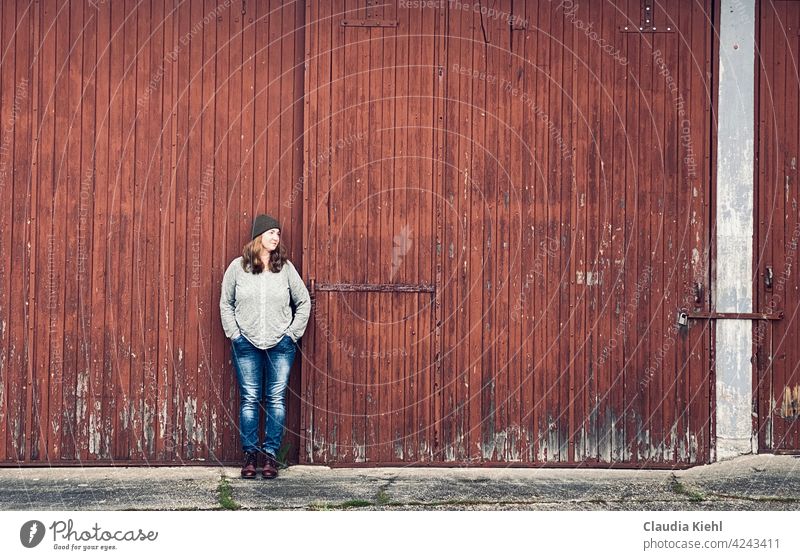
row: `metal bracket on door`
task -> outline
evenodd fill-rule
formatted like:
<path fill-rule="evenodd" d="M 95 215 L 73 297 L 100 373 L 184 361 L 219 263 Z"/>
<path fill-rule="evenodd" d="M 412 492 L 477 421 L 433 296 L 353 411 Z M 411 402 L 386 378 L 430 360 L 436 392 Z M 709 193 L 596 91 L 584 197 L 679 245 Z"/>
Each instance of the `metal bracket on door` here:
<path fill-rule="evenodd" d="M 398 20 L 361 19 L 341 19 L 341 27 L 378 27 L 383 28 L 398 27 Z"/>
<path fill-rule="evenodd" d="M 662 26 L 657 26 L 654 16 L 654 4 L 653 0 L 641 0 L 641 9 L 640 22 L 639 26 L 631 24 L 619 27 L 619 31 L 625 33 L 675 33 L 674 25 L 670 24 Z"/>
<path fill-rule="evenodd" d="M 341 19 L 341 27 L 378 27 L 382 28 L 391 27 L 398 27 L 399 20 L 380 19 L 376 16 L 380 15 L 378 9 L 381 5 L 381 0 L 367 0 L 366 5 L 366 19 Z"/>
<path fill-rule="evenodd" d="M 428 293 L 435 294 L 435 286 L 427 284 L 404 284 L 400 283 L 380 284 L 333 283 L 318 283 L 312 278 L 309 283 L 309 288 L 310 296 L 313 302 L 316 291 L 335 292 L 372 292 L 391 293 L 395 292 L 414 293 Z"/>
<path fill-rule="evenodd" d="M 342 283 L 320 283 L 315 286 L 316 291 L 331 291 L 354 292 L 428 292 L 432 293 L 436 290 L 433 285 L 418 284 L 364 284 Z"/>
<path fill-rule="evenodd" d="M 706 312 L 693 312 L 679 311 L 676 323 L 679 328 L 688 326 L 688 319 L 701 320 L 725 320 L 729 319 L 736 320 L 758 320 L 773 321 L 782 320 L 784 316 L 783 311 L 778 311 L 774 313 L 742 313 Z"/>

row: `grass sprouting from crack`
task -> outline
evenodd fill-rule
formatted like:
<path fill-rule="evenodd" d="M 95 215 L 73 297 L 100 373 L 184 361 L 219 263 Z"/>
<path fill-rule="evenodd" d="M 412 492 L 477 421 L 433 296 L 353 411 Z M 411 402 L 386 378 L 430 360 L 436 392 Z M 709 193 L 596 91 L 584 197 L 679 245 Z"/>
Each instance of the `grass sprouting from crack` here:
<path fill-rule="evenodd" d="M 217 489 L 218 495 L 218 502 L 221 508 L 225 510 L 238 510 L 242 507 L 233 499 L 232 492 L 228 479 L 224 476 L 222 476 Z"/>
<path fill-rule="evenodd" d="M 672 474 L 671 490 L 677 494 L 688 497 L 690 501 L 696 502 L 700 502 L 706 499 L 702 493 L 696 490 L 690 488 L 685 485 Z"/>

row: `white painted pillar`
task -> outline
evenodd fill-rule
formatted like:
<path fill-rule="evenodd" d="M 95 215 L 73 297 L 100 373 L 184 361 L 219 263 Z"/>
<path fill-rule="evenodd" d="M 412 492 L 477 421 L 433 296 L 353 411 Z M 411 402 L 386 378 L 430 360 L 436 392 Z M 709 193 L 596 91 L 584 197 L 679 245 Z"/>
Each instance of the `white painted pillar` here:
<path fill-rule="evenodd" d="M 753 312 L 752 278 L 754 185 L 755 107 L 755 0 L 722 0 L 720 19 L 719 97 L 718 104 L 716 234 L 717 254 L 715 286 L 717 312 Z M 757 434 L 753 433 L 752 368 L 752 322 L 748 320 L 716 320 L 716 457 L 720 459 L 757 451 Z"/>

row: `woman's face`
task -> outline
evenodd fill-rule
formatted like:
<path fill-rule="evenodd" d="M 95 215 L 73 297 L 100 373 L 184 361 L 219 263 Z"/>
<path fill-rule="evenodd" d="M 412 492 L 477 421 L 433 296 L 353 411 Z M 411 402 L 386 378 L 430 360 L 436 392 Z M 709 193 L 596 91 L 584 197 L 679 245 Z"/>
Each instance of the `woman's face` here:
<path fill-rule="evenodd" d="M 280 240 L 280 230 L 276 228 L 268 230 L 262 234 L 261 241 L 262 245 L 267 251 L 272 252 L 277 246 Z"/>

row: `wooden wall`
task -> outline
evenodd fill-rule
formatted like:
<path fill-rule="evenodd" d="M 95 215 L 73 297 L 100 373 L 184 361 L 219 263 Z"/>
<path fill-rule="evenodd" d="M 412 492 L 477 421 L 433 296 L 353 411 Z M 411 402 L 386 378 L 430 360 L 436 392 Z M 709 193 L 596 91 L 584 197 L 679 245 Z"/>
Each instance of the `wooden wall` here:
<path fill-rule="evenodd" d="M 2 1 L 2 72 L 0 91 L 3 133 L 0 244 L 0 462 L 93 463 L 127 461 L 143 463 L 238 460 L 238 407 L 229 347 L 220 326 L 218 307 L 221 274 L 248 239 L 253 214 L 266 211 L 280 217 L 292 260 L 302 269 L 299 199 L 290 197 L 302 171 L 303 2 L 72 0 Z M 297 439 L 298 404 L 293 396 L 290 440 Z"/>
<path fill-rule="evenodd" d="M 309 182 L 306 215 L 310 269 L 316 277 L 349 285 L 318 293 L 317 320 L 325 323 L 304 358 L 304 459 L 334 464 L 437 464 L 688 465 L 709 461 L 712 442 L 712 343 L 707 321 L 687 330 L 676 329 L 677 310 L 708 311 L 710 302 L 712 36 L 710 2 L 495 2 L 491 4 L 402 2 L 383 5 L 344 0 L 311 3 L 306 14 L 310 63 L 307 161 L 331 152 L 322 173 Z M 369 141 L 344 150 L 334 149 L 341 136 L 367 129 Z M 433 314 L 422 287 L 433 282 Z M 322 257 L 323 247 L 335 247 L 333 261 Z M 389 276 L 400 253 L 400 276 Z M 356 351 L 343 356 L 340 346 Z"/>
<path fill-rule="evenodd" d="M 710 248 L 712 51 L 711 2 L 501 0 L 482 13 L 482 4 L 348 1 L 1 1 L 0 182 L 6 203 L 0 213 L 0 463 L 237 461 L 237 396 L 227 343 L 218 321 L 218 292 L 223 270 L 247 240 L 253 213 L 265 211 L 279 215 L 292 258 L 307 280 L 319 281 L 312 321 L 302 343 L 302 375 L 293 375 L 288 440 L 301 461 L 337 464 L 429 464 L 690 465 L 708 461 L 713 443 L 713 342 L 707 327 L 675 330 L 676 310 L 709 311 L 712 256 Z M 644 21 L 643 5 L 652 4 L 658 30 L 628 33 Z"/>
<path fill-rule="evenodd" d="M 798 70 L 800 54 L 800 1 L 762 1 L 759 14 L 758 167 L 756 200 L 757 220 L 753 283 L 756 309 L 768 313 L 783 312 L 783 319 L 776 321 L 760 321 L 754 324 L 753 337 L 756 373 L 753 385 L 753 394 L 758 403 L 758 413 L 754 421 L 760 451 L 775 453 L 797 453 L 800 448 L 800 373 L 797 368 L 800 333 L 797 311 L 800 304 L 800 285 L 797 274 L 797 250 L 800 237 L 800 218 L 797 211 L 798 159 L 800 155 L 800 77 Z M 773 272 L 772 285 L 767 285 L 766 278 L 768 268 Z"/>

